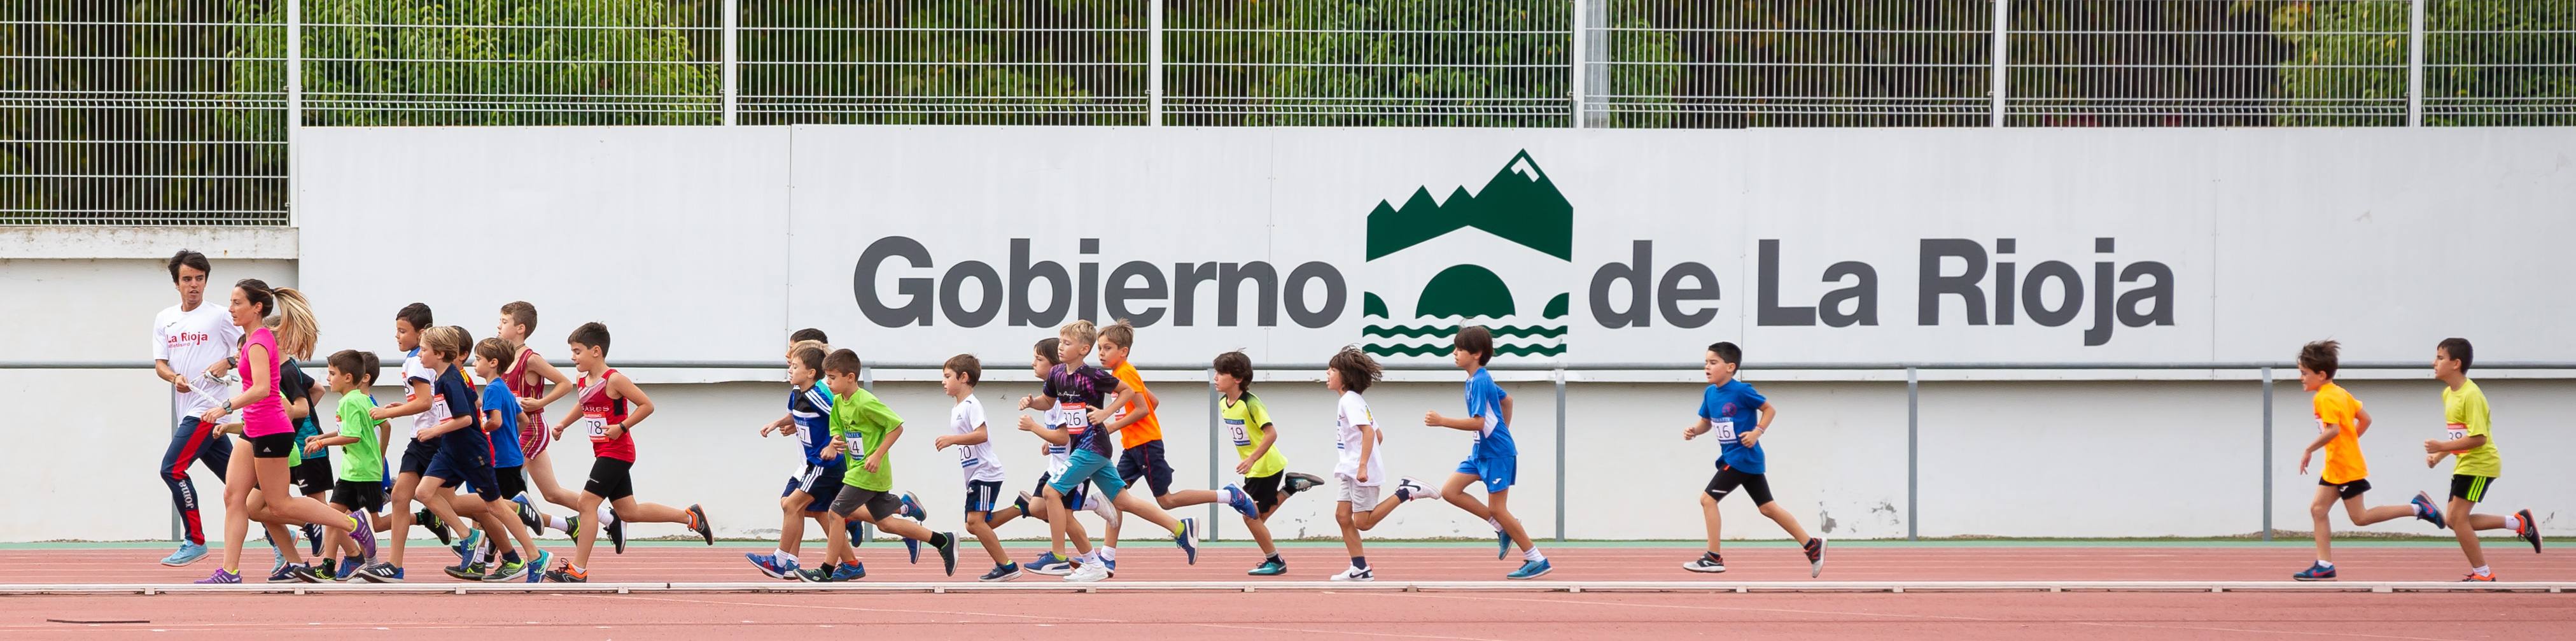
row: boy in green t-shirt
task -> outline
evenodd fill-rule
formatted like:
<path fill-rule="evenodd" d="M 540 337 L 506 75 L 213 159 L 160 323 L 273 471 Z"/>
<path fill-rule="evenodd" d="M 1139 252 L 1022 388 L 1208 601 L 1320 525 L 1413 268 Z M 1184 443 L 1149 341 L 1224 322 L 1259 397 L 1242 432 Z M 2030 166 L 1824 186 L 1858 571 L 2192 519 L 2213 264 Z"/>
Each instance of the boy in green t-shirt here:
<path fill-rule="evenodd" d="M 343 582 L 355 574 L 357 569 L 374 560 L 376 549 L 373 525 L 367 523 L 372 513 L 383 508 L 386 498 L 381 446 L 389 427 L 370 416 L 376 405 L 364 391 L 375 382 L 378 365 L 373 353 L 343 350 L 327 358 L 329 391 L 342 395 L 336 413 L 338 428 L 330 435 L 308 440 L 304 448 L 309 455 L 335 445 L 342 447 L 341 468 L 328 500 L 332 507 L 358 519 L 363 526 L 356 529 L 357 549 L 345 549 L 350 544 L 331 540 L 321 556 L 328 559 L 335 549 L 344 554 L 333 578 Z"/>
<path fill-rule="evenodd" d="M 1239 350 L 1218 355 L 1213 361 L 1214 385 L 1223 398 L 1220 407 L 1221 432 L 1233 445 L 1241 460 L 1234 470 L 1246 478 L 1240 486 L 1257 509 L 1243 517 L 1248 531 L 1265 556 L 1264 562 L 1246 573 L 1253 576 L 1277 576 L 1285 573 L 1286 567 L 1274 544 L 1266 523 L 1289 495 L 1321 483 L 1321 479 L 1310 475 L 1285 472 L 1286 459 L 1276 447 L 1279 436 L 1263 402 L 1248 390 L 1254 375 L 1249 356 Z"/>
<path fill-rule="evenodd" d="M 885 451 L 903 434 L 903 420 L 857 382 L 862 363 L 854 351 L 843 349 L 828 354 L 822 366 L 834 399 L 829 418 L 834 441 L 819 456 L 826 461 L 849 453 L 843 487 L 831 504 L 831 511 L 840 517 L 866 522 L 889 534 L 930 544 L 940 555 L 946 575 L 954 576 L 956 538 L 952 533 L 933 532 L 914 519 L 902 516 L 902 503 L 892 491 L 892 470 Z M 828 576 L 811 570 L 801 574 L 808 581 L 844 581 L 865 577 L 864 567 L 853 557 L 826 559 L 837 564 Z M 833 556 L 849 554 L 835 550 Z"/>
<path fill-rule="evenodd" d="M 2472 569 L 2463 582 L 2493 582 L 2495 578 L 2484 557 L 2476 534 L 2477 530 L 2508 529 L 2532 545 L 2538 554 L 2542 541 L 2531 512 L 2526 508 L 2508 517 L 2471 513 L 2472 506 L 2482 501 L 2501 471 L 2500 457 L 2491 436 L 2488 404 L 2479 387 L 2465 375 L 2473 363 L 2473 348 L 2465 338 L 2447 338 L 2438 343 L 2434 365 L 2435 377 L 2447 386 L 2443 393 L 2445 439 L 2429 439 L 2424 442 L 2428 468 L 2447 456 L 2456 456 L 2448 501 L 2441 513 L 2429 520 L 2452 529 Z M 2420 492 L 2415 500 L 2419 510 L 2430 510 L 2429 498 Z"/>

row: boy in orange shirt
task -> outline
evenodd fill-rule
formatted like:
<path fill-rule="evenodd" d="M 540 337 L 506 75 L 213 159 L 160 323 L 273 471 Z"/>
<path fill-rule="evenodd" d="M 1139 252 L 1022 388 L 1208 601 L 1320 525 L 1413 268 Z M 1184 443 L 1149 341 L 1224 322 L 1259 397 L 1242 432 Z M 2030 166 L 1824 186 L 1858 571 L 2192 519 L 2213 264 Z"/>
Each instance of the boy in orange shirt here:
<path fill-rule="evenodd" d="M 1138 487 L 1140 478 L 1163 510 L 1170 511 L 1189 506 L 1223 502 L 1247 518 L 1255 518 L 1259 512 L 1251 496 L 1232 483 L 1218 490 L 1195 490 L 1171 491 L 1173 470 L 1167 461 L 1164 442 L 1155 413 L 1160 402 L 1147 387 L 1130 361 L 1134 340 L 1134 326 L 1128 321 L 1120 318 L 1116 323 L 1100 329 L 1096 346 L 1102 366 L 1108 368 L 1117 379 L 1136 392 L 1135 401 L 1119 407 L 1110 420 L 1111 429 L 1119 429 L 1122 452 L 1117 463 L 1118 476 L 1130 487 Z M 1108 570 L 1115 571 L 1115 552 L 1122 520 L 1109 520 L 1099 554 Z"/>
<path fill-rule="evenodd" d="M 2401 506 L 2366 507 L 2361 495 L 2371 488 L 2357 440 L 2373 424 L 2369 414 L 2355 397 L 2332 381 L 2338 369 L 2339 343 L 2329 340 L 2304 344 L 2297 359 L 2303 389 L 2314 393 L 2313 407 L 2321 432 L 2301 453 L 2300 474 L 2305 475 L 2315 451 L 2325 449 L 2327 457 L 2311 507 L 2317 558 L 2313 566 L 2292 576 L 2299 581 L 2334 580 L 2338 572 L 2331 560 L 2329 515 L 2334 502 L 2342 500 L 2355 527 L 2411 516 L 2422 517 L 2420 508 Z"/>

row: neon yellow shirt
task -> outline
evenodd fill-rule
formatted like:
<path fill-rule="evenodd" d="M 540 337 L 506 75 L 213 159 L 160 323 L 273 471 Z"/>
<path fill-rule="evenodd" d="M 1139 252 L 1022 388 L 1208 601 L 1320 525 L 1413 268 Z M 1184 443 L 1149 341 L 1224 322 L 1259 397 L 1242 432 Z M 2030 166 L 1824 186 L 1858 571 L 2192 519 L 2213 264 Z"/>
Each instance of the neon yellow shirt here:
<path fill-rule="evenodd" d="M 2450 440 L 2473 436 L 2486 436 L 2486 442 L 2479 447 L 2454 452 L 2456 459 L 2454 474 L 2489 477 L 2500 477 L 2501 464 L 2494 437 L 2490 433 L 2491 428 L 2488 403 L 2475 381 L 2464 380 L 2460 388 L 2443 390 L 2444 418 Z"/>

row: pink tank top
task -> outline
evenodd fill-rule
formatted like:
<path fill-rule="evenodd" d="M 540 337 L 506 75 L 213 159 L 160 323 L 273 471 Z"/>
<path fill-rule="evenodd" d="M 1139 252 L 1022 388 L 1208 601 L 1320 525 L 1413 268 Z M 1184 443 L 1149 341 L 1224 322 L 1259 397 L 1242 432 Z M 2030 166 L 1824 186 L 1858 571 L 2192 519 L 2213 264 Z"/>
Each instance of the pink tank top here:
<path fill-rule="evenodd" d="M 282 398 L 275 387 L 284 384 L 279 375 L 281 359 L 272 330 L 262 327 L 251 332 L 243 342 L 236 366 L 243 390 L 247 390 L 254 384 L 253 366 L 264 368 L 273 387 L 269 394 L 253 401 L 239 410 L 239 415 L 244 424 L 244 436 L 258 437 L 276 434 L 291 434 L 294 429 L 284 410 Z M 249 350 L 254 345 L 263 347 L 266 354 L 264 362 L 252 363 Z"/>

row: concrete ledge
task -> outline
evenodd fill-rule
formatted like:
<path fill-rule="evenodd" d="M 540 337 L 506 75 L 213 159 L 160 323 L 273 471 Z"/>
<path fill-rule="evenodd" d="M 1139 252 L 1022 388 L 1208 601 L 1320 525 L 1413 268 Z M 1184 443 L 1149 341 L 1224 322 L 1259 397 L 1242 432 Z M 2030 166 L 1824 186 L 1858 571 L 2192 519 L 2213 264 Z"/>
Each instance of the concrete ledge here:
<path fill-rule="evenodd" d="M 197 250 L 216 260 L 292 260 L 299 257 L 298 228 L 275 226 L 0 226 L 0 259 L 55 259 L 72 260 L 95 259 L 165 259 L 181 248 Z"/>
<path fill-rule="evenodd" d="M 2285 581 L 1775 581 L 1750 582 L 1694 581 L 1602 581 L 1580 582 L 1518 581 L 1385 581 L 1358 583 L 1319 581 L 1205 581 L 1068 583 L 1048 578 L 1007 583 L 955 582 L 863 582 L 820 584 L 788 582 L 464 583 L 371 584 L 359 583 L 199 585 L 189 584 L 0 584 L 0 595 L 70 594 L 253 593 L 321 594 L 666 593 L 825 592 L 848 593 L 1006 593 L 1335 591 L 1464 592 L 1664 592 L 1697 593 L 1806 592 L 2295 592 L 2564 592 L 2576 589 L 2576 582 L 2307 582 Z"/>

